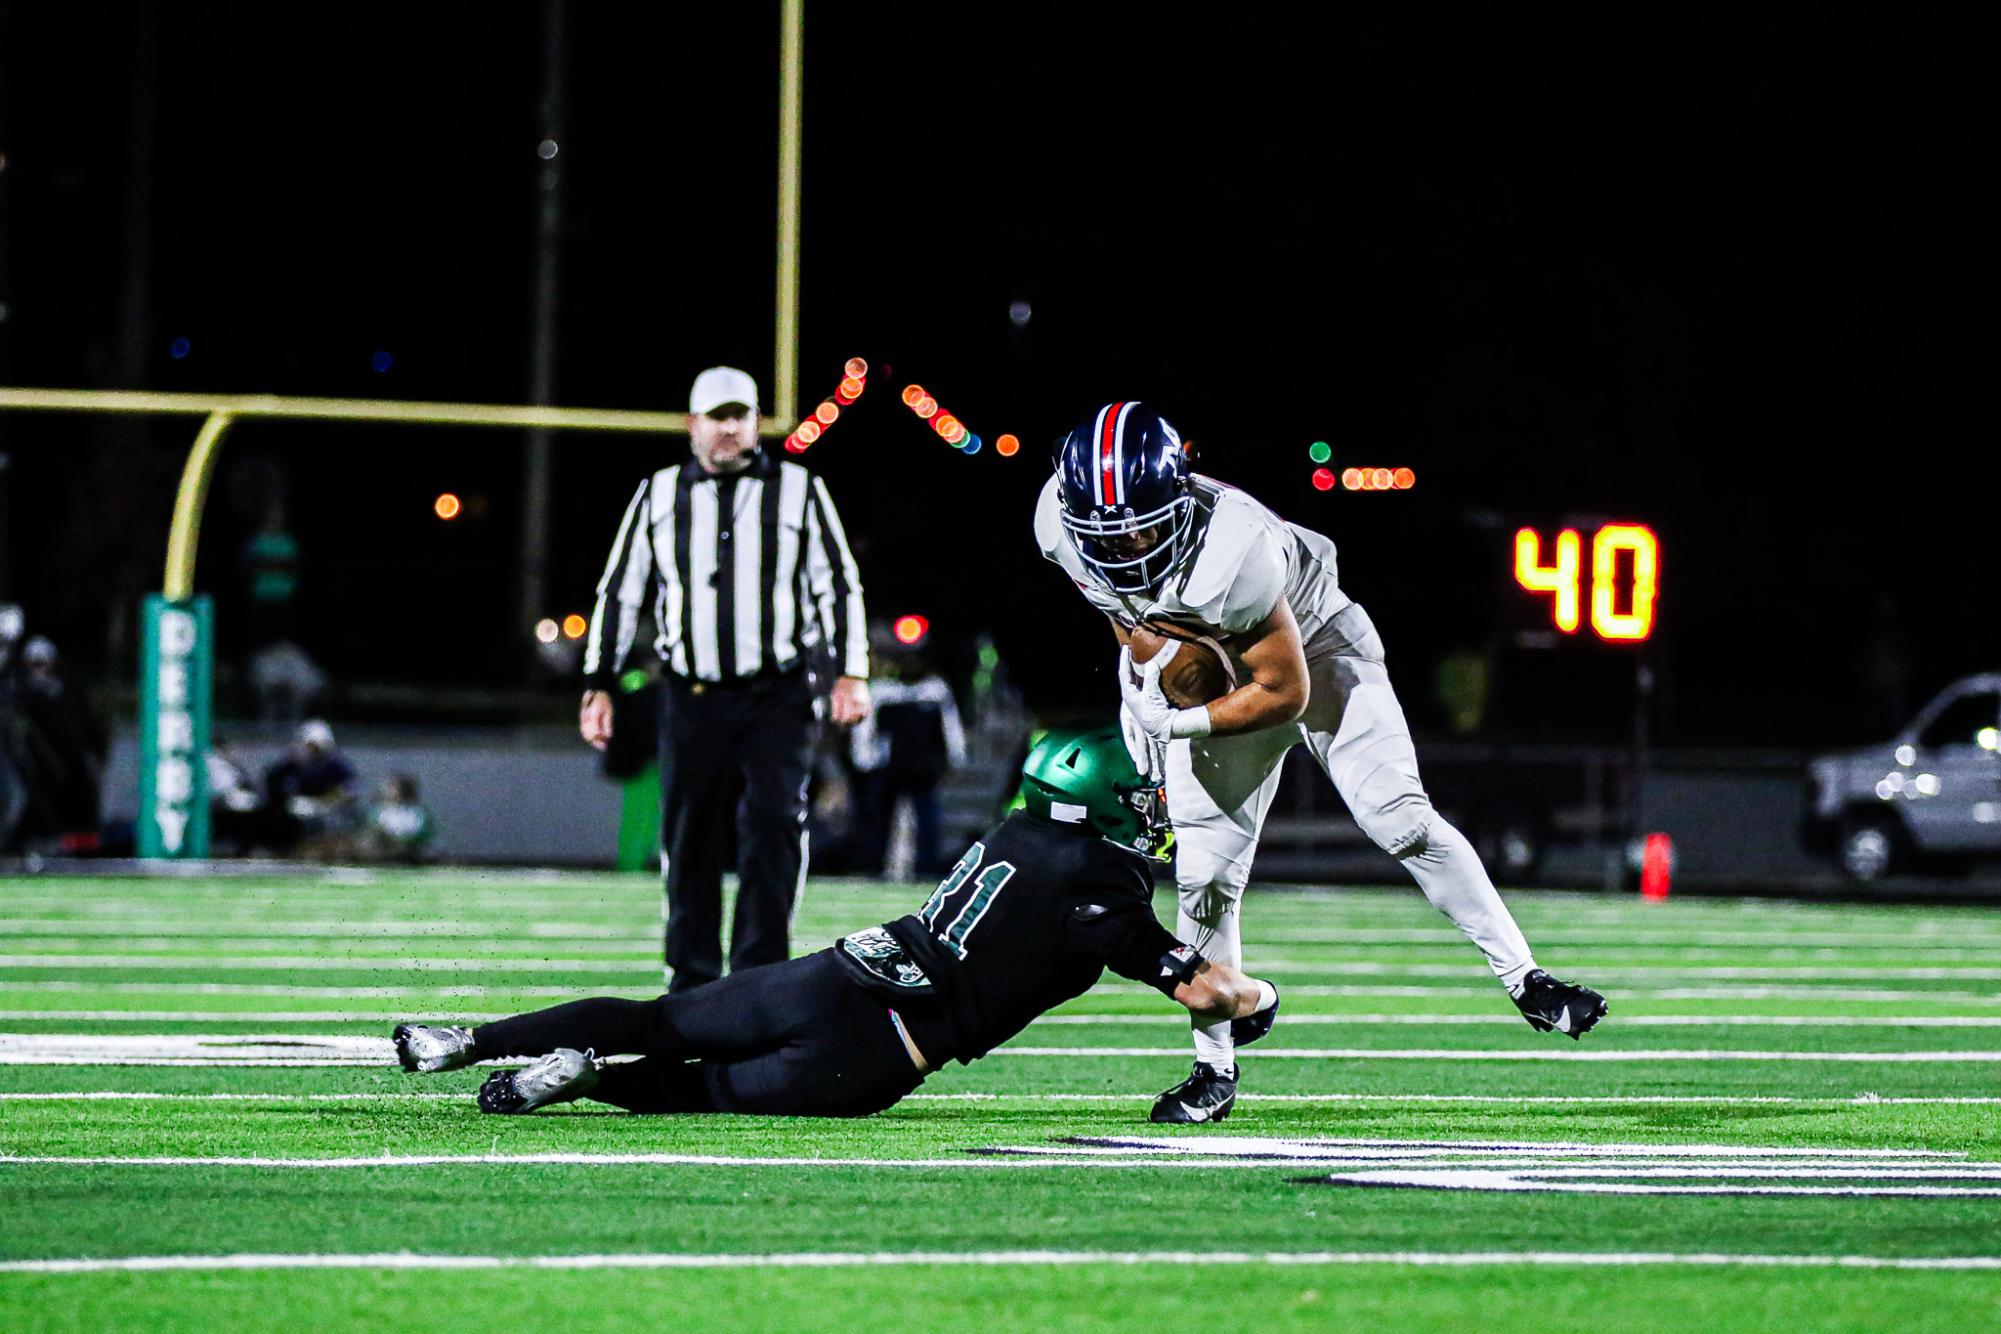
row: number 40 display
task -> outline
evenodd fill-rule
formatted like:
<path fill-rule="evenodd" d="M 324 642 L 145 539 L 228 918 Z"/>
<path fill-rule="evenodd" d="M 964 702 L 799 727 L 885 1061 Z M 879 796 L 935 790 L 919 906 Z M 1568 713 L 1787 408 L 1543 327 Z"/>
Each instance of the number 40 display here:
<path fill-rule="evenodd" d="M 1638 641 L 1648 639 L 1654 626 L 1660 557 L 1658 541 L 1653 531 L 1644 525 L 1617 523 L 1600 526 L 1591 539 L 1590 621 L 1594 633 L 1608 641 Z M 1536 529 L 1522 528 L 1515 535 L 1514 575 L 1518 584 L 1529 591 L 1553 595 L 1552 619 L 1557 629 L 1568 635 L 1579 631 L 1582 598 L 1581 537 L 1576 529 L 1564 529 L 1556 535 L 1552 564 L 1542 564 L 1542 540 Z M 1630 553 L 1630 593 L 1621 597 L 1620 553 Z"/>

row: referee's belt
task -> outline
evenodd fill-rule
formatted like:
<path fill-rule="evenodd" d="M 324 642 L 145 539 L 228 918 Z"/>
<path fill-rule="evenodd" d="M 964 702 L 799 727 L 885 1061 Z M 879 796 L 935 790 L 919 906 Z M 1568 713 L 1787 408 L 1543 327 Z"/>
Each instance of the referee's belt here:
<path fill-rule="evenodd" d="M 665 678 L 678 690 L 695 696 L 710 692 L 765 691 L 804 677 L 804 663 L 796 662 L 781 668 L 763 668 L 758 671 L 719 681 L 709 681 L 669 672 Z"/>

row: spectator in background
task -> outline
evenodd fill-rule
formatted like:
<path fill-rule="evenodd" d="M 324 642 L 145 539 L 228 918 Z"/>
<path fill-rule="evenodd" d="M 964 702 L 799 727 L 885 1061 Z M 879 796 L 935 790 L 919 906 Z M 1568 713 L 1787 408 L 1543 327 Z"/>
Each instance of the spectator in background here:
<path fill-rule="evenodd" d="M 72 855 L 95 852 L 99 842 L 102 772 L 108 749 L 105 735 L 79 694 L 60 676 L 58 648 L 47 637 L 33 636 L 23 648 L 18 700 L 25 737 L 29 772 L 39 814 L 37 833 L 54 838 L 63 853 Z"/>
<path fill-rule="evenodd" d="M 234 746 L 218 735 L 205 759 L 212 840 L 232 845 L 239 855 L 247 855 L 260 848 L 296 841 L 293 823 L 284 816 L 273 817 Z"/>
<path fill-rule="evenodd" d="M 26 621 L 20 606 L 0 603 L 0 853 L 17 850 L 28 807 L 28 785 L 25 755 L 25 735 L 19 709 L 19 646 Z"/>
<path fill-rule="evenodd" d="M 339 837 L 354 826 L 356 771 L 336 747 L 333 731 L 325 721 L 314 719 L 300 725 L 294 744 L 286 756 L 265 771 L 266 807 L 297 822 L 293 841 L 318 842 Z"/>
<path fill-rule="evenodd" d="M 860 798 L 857 804 L 863 829 L 861 864 L 867 872 L 879 875 L 885 871 L 898 802 L 908 800 L 914 817 L 915 841 L 911 871 L 920 877 L 941 872 L 939 786 L 947 773 L 966 764 L 965 735 L 951 689 L 923 657 L 921 640 L 898 651 L 877 655 L 888 671 L 870 684 L 875 713 L 856 727 L 850 745 Z"/>
<path fill-rule="evenodd" d="M 257 713 L 260 718 L 288 722 L 300 719 L 318 702 L 326 687 L 326 676 L 300 646 L 290 640 L 281 640 L 261 647 L 251 654 L 248 663 L 248 673 L 255 696 Z"/>
<path fill-rule="evenodd" d="M 368 813 L 357 842 L 357 853 L 366 859 L 413 864 L 422 861 L 434 830 L 432 815 L 420 802 L 416 778 L 399 772 L 384 780 Z"/>

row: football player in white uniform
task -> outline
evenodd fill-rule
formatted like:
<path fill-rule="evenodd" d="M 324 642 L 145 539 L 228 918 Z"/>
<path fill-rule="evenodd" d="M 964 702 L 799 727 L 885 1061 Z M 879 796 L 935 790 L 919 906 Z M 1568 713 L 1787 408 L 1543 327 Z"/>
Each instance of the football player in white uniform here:
<path fill-rule="evenodd" d="M 1164 418 L 1138 402 L 1106 404 L 1065 439 L 1038 502 L 1034 526 L 1039 547 L 1111 621 L 1120 647 L 1121 720 L 1138 768 L 1163 777 L 1175 841 L 1180 935 L 1207 957 L 1236 967 L 1241 961 L 1238 906 L 1287 750 L 1304 741 L 1366 835 L 1405 866 L 1429 900 L 1475 944 L 1532 1026 L 1580 1038 L 1606 1011 L 1602 995 L 1543 973 L 1468 840 L 1434 809 L 1419 779 L 1411 736 L 1385 669 L 1383 645 L 1364 609 L 1340 590 L 1332 541 L 1283 520 L 1246 493 L 1190 471 L 1180 437 Z M 1215 640 L 1230 662 L 1237 687 L 1203 707 L 1177 708 L 1161 693 L 1159 672 L 1179 646 L 1174 639 L 1143 667 L 1131 660 L 1129 634 L 1144 622 Z M 1194 1022 L 1195 1063 L 1190 1079 L 1160 1095 L 1150 1115 L 1154 1122 L 1220 1121 L 1235 1103 L 1236 1072 L 1228 1025 Z"/>

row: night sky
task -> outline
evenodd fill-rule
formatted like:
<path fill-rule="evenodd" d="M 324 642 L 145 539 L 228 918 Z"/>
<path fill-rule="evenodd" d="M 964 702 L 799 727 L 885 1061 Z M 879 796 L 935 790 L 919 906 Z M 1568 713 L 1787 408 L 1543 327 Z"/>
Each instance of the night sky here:
<path fill-rule="evenodd" d="M 1491 735 L 1622 740 L 1634 650 L 1587 643 L 1554 653 L 1512 647 L 1546 609 L 1508 584 L 1513 529 L 1622 518 L 1653 525 L 1663 544 L 1658 737 L 1669 744 L 1809 747 L 1867 738 L 1959 674 L 1998 667 L 2001 187 L 1994 25 L 1967 15 L 1826 6 L 1720 18 L 1609 9 L 1297 15 L 1249 6 L 1179 23 L 1145 7 L 818 7 L 807 18 L 801 399 L 810 407 L 858 354 L 877 368 L 864 401 L 811 452 L 857 539 L 873 611 L 927 613 L 946 652 L 988 628 L 1036 705 L 1111 706 L 1109 635 L 1030 542 L 1029 515 L 1053 439 L 1108 398 L 1144 398 L 1197 441 L 1200 466 L 1337 541 L 1344 584 L 1375 616 L 1412 721 L 1439 729 L 1431 677 L 1448 651 L 1495 653 Z M 465 6 L 0 6 L 0 383 L 526 402 L 545 20 L 539 4 Z M 694 371 L 731 361 L 771 386 L 778 6 L 570 5 L 566 32 L 558 403 L 681 409 Z M 523 438 L 517 432 L 241 426 L 211 498 L 200 576 L 228 626 L 243 580 L 235 558 L 261 499 L 280 492 L 303 551 L 301 641 L 344 679 L 503 687 L 526 680 L 528 638 L 515 613 Z M 194 421 L 127 422 L 0 416 L 11 476 L 4 588 L 88 676 L 130 674 L 120 621 L 158 577 L 172 492 Z M 559 437 L 552 614 L 585 609 L 621 508 L 639 476 L 683 450 L 657 438 Z M 985 437 L 1020 435 L 1018 458 L 955 454 L 894 400 L 914 380 Z M 1408 494 L 1319 493 L 1309 485 L 1311 441 L 1329 441 L 1336 466 L 1413 467 Z M 449 528 L 428 512 L 443 488 L 485 504 Z"/>

